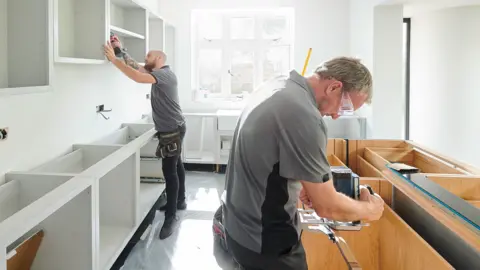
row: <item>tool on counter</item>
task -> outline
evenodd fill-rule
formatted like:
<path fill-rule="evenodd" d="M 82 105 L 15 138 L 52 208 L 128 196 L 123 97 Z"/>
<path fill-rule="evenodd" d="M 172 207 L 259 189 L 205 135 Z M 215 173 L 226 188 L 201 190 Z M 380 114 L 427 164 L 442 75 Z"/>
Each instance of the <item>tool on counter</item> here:
<path fill-rule="evenodd" d="M 312 232 L 325 234 L 336 244 L 348 266 L 352 270 L 358 270 L 362 269 L 344 239 L 335 235 L 334 231 L 359 231 L 362 227 L 369 226 L 369 224 L 358 221 L 343 222 L 326 219 L 318 216 L 313 209 L 298 209 L 299 220 L 302 227 L 302 229 Z M 358 200 L 360 196 L 360 192 L 361 188 L 367 188 L 372 195 L 374 194 L 373 189 L 367 185 L 359 185 L 359 176 L 352 172 L 348 167 L 338 166 L 331 167 L 332 175 L 332 179 L 335 189 L 340 192 L 353 199 Z"/>
<path fill-rule="evenodd" d="M 403 163 L 396 162 L 390 164 L 389 167 L 390 168 L 396 171 L 401 174 L 409 174 L 418 173 L 421 171 L 417 168 Z"/>

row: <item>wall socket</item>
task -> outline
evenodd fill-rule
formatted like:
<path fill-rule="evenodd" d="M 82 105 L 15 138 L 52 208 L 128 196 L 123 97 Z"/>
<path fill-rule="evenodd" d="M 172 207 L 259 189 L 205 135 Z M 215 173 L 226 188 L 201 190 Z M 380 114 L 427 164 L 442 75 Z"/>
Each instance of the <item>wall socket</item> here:
<path fill-rule="evenodd" d="M 6 128 L 0 128 L 0 141 L 6 140 L 8 137 L 9 131 L 8 127 L 4 127 Z"/>
<path fill-rule="evenodd" d="M 149 100 L 150 100 L 150 94 L 146 94 L 146 99 Z"/>

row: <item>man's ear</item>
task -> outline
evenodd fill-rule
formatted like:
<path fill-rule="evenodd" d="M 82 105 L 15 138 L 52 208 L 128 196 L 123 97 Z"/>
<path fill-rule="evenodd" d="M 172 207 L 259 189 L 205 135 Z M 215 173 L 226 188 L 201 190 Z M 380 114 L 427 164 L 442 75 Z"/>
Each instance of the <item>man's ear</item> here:
<path fill-rule="evenodd" d="M 335 80 L 333 80 L 328 86 L 326 90 L 327 93 L 325 94 L 333 94 L 337 92 L 342 90 L 343 84 L 342 82 Z"/>

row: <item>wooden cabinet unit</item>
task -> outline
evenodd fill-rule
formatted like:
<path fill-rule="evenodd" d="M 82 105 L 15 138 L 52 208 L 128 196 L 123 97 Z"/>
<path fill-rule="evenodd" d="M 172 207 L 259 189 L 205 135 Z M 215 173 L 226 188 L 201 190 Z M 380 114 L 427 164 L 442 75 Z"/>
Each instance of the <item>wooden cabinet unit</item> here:
<path fill-rule="evenodd" d="M 327 150 L 328 160 L 332 166 L 347 166 L 360 176 L 360 183 L 370 185 L 386 202 L 385 210 L 382 218 L 357 232 L 336 232 L 337 236 L 344 238 L 363 269 L 410 269 L 480 269 L 480 232 L 474 211 L 478 211 L 477 217 L 480 217 L 480 169 L 454 160 L 412 142 L 399 140 L 349 140 L 329 139 Z M 329 240 L 326 235 L 303 231 L 302 239 L 307 255 L 309 269 L 349 269 L 336 245 Z M 424 190 L 413 184 L 406 177 L 392 171 L 386 166 L 398 162 L 419 168 L 419 175 L 436 184 L 458 200 L 463 199 L 467 204 L 448 205 L 447 197 L 435 198 L 435 191 Z M 473 220 L 460 214 L 468 210 Z M 459 213 L 453 213 L 460 207 Z"/>

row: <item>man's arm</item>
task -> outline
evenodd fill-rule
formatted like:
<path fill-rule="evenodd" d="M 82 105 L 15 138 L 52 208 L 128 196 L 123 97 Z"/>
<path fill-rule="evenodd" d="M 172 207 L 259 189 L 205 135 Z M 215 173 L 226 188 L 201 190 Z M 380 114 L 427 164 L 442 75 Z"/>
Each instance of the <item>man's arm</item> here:
<path fill-rule="evenodd" d="M 128 53 L 124 51 L 122 56 L 125 62 L 125 64 L 133 68 L 134 69 L 139 71 L 143 73 L 148 73 L 146 69 L 141 65 L 136 62 Z"/>
<path fill-rule="evenodd" d="M 147 73 L 144 73 L 131 67 L 126 65 L 122 60 L 115 58 L 116 59 L 112 59 L 112 63 L 121 71 L 127 76 L 131 79 L 138 83 L 152 84 L 156 84 L 156 80 L 151 74 Z"/>
<path fill-rule="evenodd" d="M 136 82 L 140 83 L 144 83 L 153 84 L 157 82 L 156 78 L 151 75 L 152 74 L 147 73 L 143 73 L 131 67 L 126 65 L 125 62 L 119 59 L 115 56 L 115 54 L 114 50 L 111 45 L 109 41 L 104 47 L 105 56 L 106 56 L 109 61 L 110 61 L 128 77 Z"/>
<path fill-rule="evenodd" d="M 383 211 L 383 201 L 378 196 L 371 196 L 365 193 L 366 190 L 362 190 L 361 198 L 364 201 L 356 201 L 336 191 L 331 180 L 330 166 L 326 156 L 326 147 L 327 141 L 326 128 L 321 126 L 324 123 L 319 123 L 315 116 L 304 114 L 290 110 L 280 110 L 281 118 L 281 122 L 286 124 L 277 132 L 279 142 L 280 156 L 280 175 L 288 179 L 300 180 L 315 212 L 320 216 L 326 218 L 339 221 L 372 220 L 380 218 Z"/>
<path fill-rule="evenodd" d="M 329 219 L 337 221 L 373 220 L 380 218 L 382 209 L 378 211 L 375 206 L 376 202 L 369 198 L 368 195 L 362 194 L 362 197 L 367 197 L 366 201 L 356 201 L 343 194 L 336 191 L 331 180 L 324 183 L 314 183 L 306 181 L 301 181 L 304 188 L 312 204 L 312 207 L 319 216 Z M 362 193 L 369 192 L 365 189 L 362 189 Z M 383 203 L 380 198 L 378 203 Z"/>

